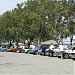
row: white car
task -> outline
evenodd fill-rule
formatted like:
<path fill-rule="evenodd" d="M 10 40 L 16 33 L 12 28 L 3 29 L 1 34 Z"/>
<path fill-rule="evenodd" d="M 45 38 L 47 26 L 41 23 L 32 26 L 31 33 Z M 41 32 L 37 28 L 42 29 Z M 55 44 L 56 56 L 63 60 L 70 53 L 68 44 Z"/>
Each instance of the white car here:
<path fill-rule="evenodd" d="M 53 56 L 58 56 L 58 54 L 60 51 L 59 47 L 54 48 L 52 49 L 53 51 Z"/>
<path fill-rule="evenodd" d="M 24 46 L 20 46 L 19 48 L 23 48 L 19 51 L 23 53 L 28 53 L 28 52 L 30 49 Z"/>
<path fill-rule="evenodd" d="M 28 48 L 24 48 L 23 51 L 25 53 L 27 53 L 31 50 Z"/>
<path fill-rule="evenodd" d="M 63 53 L 63 57 L 64 59 L 73 58 L 74 60 L 75 56 L 75 46 L 69 46 L 66 48 L 64 48 Z M 57 57 L 61 56 L 61 51 L 59 51 L 57 56 L 59 56 Z"/>
<path fill-rule="evenodd" d="M 72 46 L 68 47 L 68 48 L 64 50 L 64 58 L 71 58 L 75 59 L 75 46 Z"/>
<path fill-rule="evenodd" d="M 59 45 L 52 49 L 53 51 L 53 56 L 55 56 L 60 57 L 61 55 L 60 45 Z M 63 46 L 65 50 L 66 49 L 69 47 L 65 45 Z"/>

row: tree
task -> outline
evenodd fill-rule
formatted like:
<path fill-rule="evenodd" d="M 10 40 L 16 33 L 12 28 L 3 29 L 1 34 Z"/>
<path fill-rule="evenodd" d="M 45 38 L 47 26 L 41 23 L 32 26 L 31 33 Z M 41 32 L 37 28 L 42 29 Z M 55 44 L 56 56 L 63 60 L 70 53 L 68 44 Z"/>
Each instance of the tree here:
<path fill-rule="evenodd" d="M 67 38 L 66 37 L 71 35 L 72 33 L 74 36 L 75 32 L 75 25 L 74 27 L 75 21 L 75 13 L 74 15 L 75 9 L 75 3 L 64 1 L 48 0 L 29 0 L 26 2 L 22 2 L 21 4 L 17 4 L 17 7 L 15 8 L 11 11 L 7 11 L 2 15 L 0 17 L 0 35 L 3 41 L 4 40 L 14 40 L 18 42 L 21 41 L 27 40 L 29 37 L 31 41 L 32 41 L 36 39 L 41 42 L 41 41 L 53 39 L 57 41 L 58 43 L 58 40 L 62 40 L 63 38 Z"/>

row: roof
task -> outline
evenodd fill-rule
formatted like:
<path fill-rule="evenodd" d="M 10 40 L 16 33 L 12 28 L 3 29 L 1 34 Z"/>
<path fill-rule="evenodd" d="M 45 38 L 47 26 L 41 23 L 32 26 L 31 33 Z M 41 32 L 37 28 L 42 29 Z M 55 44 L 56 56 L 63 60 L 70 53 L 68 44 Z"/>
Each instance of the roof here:
<path fill-rule="evenodd" d="M 56 44 L 58 43 L 54 40 L 49 40 L 47 41 L 41 42 L 41 44 L 52 44 L 50 43 L 55 44 Z"/>

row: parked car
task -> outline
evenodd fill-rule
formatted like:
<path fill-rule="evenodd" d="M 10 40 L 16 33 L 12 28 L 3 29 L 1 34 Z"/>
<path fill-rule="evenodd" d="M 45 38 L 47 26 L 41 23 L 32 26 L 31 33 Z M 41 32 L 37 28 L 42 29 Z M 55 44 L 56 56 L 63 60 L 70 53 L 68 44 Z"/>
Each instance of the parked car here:
<path fill-rule="evenodd" d="M 18 52 L 19 53 L 22 48 L 16 47 L 11 47 L 9 51 L 12 52 Z"/>
<path fill-rule="evenodd" d="M 30 50 L 30 48 L 23 46 L 25 47 L 21 47 L 23 48 L 19 51 L 22 53 L 28 53 Z"/>
<path fill-rule="evenodd" d="M 70 58 L 75 59 L 75 46 L 70 46 L 66 48 L 65 48 L 63 52 L 63 58 L 66 59 Z M 61 52 L 59 52 L 58 54 L 60 57 L 61 53 Z"/>
<path fill-rule="evenodd" d="M 60 52 L 59 46 L 55 46 L 52 50 L 52 54 L 50 54 L 54 57 L 57 57 L 58 56 L 58 52 Z"/>
<path fill-rule="evenodd" d="M 53 56 L 60 57 L 61 57 L 61 50 L 60 45 L 58 45 L 54 47 L 53 50 Z M 67 45 L 63 45 L 63 49 L 66 49 L 68 46 Z"/>
<path fill-rule="evenodd" d="M 5 46 L 0 46 L 0 51 L 2 52 L 7 50 L 7 47 Z"/>
<path fill-rule="evenodd" d="M 46 55 L 50 57 L 57 56 L 57 52 L 59 51 L 59 46 L 58 45 L 54 45 L 54 49 L 53 47 L 52 49 L 46 48 L 45 54 L 46 52 Z"/>
<path fill-rule="evenodd" d="M 31 47 L 30 52 L 31 54 L 38 55 L 38 48 L 36 47 L 32 48 Z"/>
<path fill-rule="evenodd" d="M 41 55 L 48 56 L 49 54 L 49 49 L 48 45 L 42 45 L 39 51 L 40 56 Z"/>
<path fill-rule="evenodd" d="M 25 52 L 24 51 L 25 46 L 23 45 L 21 45 L 19 46 L 20 50 L 19 52 L 21 53 Z"/>

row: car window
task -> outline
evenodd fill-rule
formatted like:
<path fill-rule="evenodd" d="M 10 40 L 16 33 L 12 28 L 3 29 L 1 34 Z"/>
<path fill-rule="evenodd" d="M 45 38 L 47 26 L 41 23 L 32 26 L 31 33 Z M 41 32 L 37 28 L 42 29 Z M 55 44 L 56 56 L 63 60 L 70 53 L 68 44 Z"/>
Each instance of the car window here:
<path fill-rule="evenodd" d="M 4 48 L 3 45 L 2 48 Z"/>
<path fill-rule="evenodd" d="M 27 49 L 28 49 L 28 47 L 24 48 Z"/>
<path fill-rule="evenodd" d="M 72 48 L 72 46 L 69 46 L 65 49 L 67 50 L 71 50 Z"/>
<path fill-rule="evenodd" d="M 2 48 L 7 48 L 4 46 L 2 46 Z"/>
<path fill-rule="evenodd" d="M 59 46 L 55 46 L 54 49 L 59 49 Z"/>
<path fill-rule="evenodd" d="M 74 46 L 72 50 L 75 50 L 75 48 Z"/>

